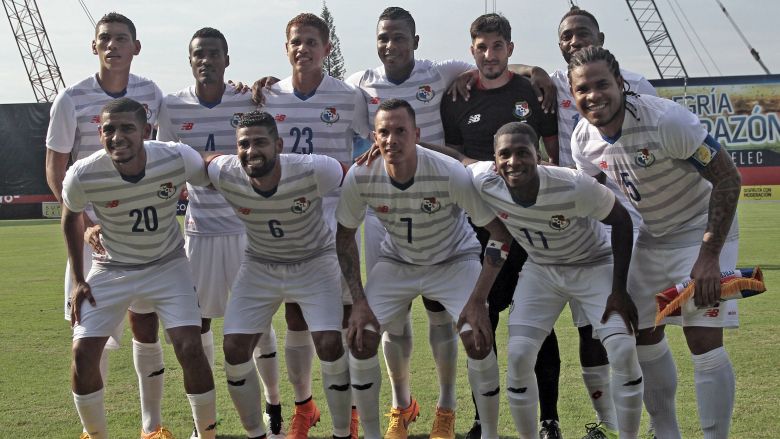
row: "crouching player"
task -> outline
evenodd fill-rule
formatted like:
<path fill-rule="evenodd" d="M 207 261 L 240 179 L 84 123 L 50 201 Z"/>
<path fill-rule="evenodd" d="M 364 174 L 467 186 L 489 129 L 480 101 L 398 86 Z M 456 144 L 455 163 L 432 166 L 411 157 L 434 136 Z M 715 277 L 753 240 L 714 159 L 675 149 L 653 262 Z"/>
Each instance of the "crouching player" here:
<path fill-rule="evenodd" d="M 229 392 L 249 438 L 264 437 L 266 432 L 262 420 L 260 384 L 251 354 L 262 333 L 268 331 L 274 314 L 284 301 L 299 303 L 312 335 L 317 354 L 321 361 L 322 381 L 333 424 L 333 437 L 350 437 L 351 405 L 348 364 L 341 338 L 342 307 L 341 300 L 341 282 L 333 234 L 323 216 L 323 196 L 341 185 L 345 170 L 336 159 L 319 155 L 281 154 L 283 143 L 272 115 L 256 111 L 242 115 L 237 128 L 237 156 L 219 156 L 208 164 L 209 178 L 245 224 L 248 241 L 246 254 L 232 289 L 225 316 L 224 337 L 225 368 Z M 307 418 L 294 416 L 288 437 L 305 437 L 310 418 L 317 422 L 321 414 L 309 400 L 298 403 L 314 410 Z"/>

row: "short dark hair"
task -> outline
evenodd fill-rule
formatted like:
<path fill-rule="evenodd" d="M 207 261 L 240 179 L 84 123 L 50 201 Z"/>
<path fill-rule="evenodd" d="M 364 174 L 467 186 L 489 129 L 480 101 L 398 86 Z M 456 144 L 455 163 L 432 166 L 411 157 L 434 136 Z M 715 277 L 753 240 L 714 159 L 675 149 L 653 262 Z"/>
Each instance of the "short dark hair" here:
<path fill-rule="evenodd" d="M 528 136 L 537 151 L 539 150 L 538 136 L 534 128 L 527 123 L 516 121 L 514 122 L 510 122 L 500 127 L 494 135 L 494 146 L 500 136 L 504 135 L 519 134 Z"/>
<path fill-rule="evenodd" d="M 327 44 L 330 39 L 330 30 L 327 24 L 323 19 L 316 15 L 311 13 L 301 13 L 291 19 L 288 23 L 286 29 L 286 38 L 289 39 L 290 29 L 294 26 L 300 27 L 307 26 L 313 27 L 319 31 L 323 43 Z"/>
<path fill-rule="evenodd" d="M 116 99 L 110 101 L 101 108 L 100 115 L 106 114 L 123 113 L 127 112 L 129 113 L 133 113 L 138 122 L 145 125 L 147 122 L 147 107 L 140 103 L 130 98 L 123 97 Z"/>
<path fill-rule="evenodd" d="M 412 106 L 405 100 L 401 99 L 393 98 L 381 102 L 377 110 L 377 114 L 380 111 L 390 111 L 402 108 L 406 110 L 413 122 L 416 127 L 416 114 Z"/>
<path fill-rule="evenodd" d="M 256 111 L 258 110 L 242 114 L 238 123 L 237 128 L 251 127 L 256 126 L 266 127 L 269 133 L 275 139 L 279 138 L 277 125 L 275 119 L 270 113 L 263 111 Z"/>
<path fill-rule="evenodd" d="M 133 40 L 137 40 L 136 28 L 134 24 L 130 19 L 123 15 L 119 13 L 115 12 L 109 12 L 101 17 L 101 19 L 96 23 L 95 30 L 97 36 L 98 29 L 102 24 L 113 23 L 120 23 L 125 24 L 128 28 L 130 32 L 131 36 Z"/>
<path fill-rule="evenodd" d="M 587 18 L 591 20 L 594 24 L 597 30 L 600 30 L 599 24 L 596 18 L 589 12 L 576 6 L 572 6 L 570 10 L 560 19 L 559 25 L 566 19 L 573 16 L 582 16 Z"/>
<path fill-rule="evenodd" d="M 472 41 L 482 34 L 492 33 L 496 33 L 507 41 L 511 41 L 511 26 L 508 20 L 503 15 L 495 13 L 490 13 L 479 16 L 470 26 L 470 33 Z"/>
<path fill-rule="evenodd" d="M 218 30 L 214 28 L 209 27 L 205 27 L 196 31 L 191 38 L 190 45 L 194 39 L 199 38 L 211 38 L 218 39 L 221 41 L 224 53 L 224 54 L 228 55 L 228 45 L 225 36 Z"/>
<path fill-rule="evenodd" d="M 573 54 L 568 65 L 568 69 L 567 76 L 571 85 L 571 73 L 573 69 L 588 64 L 599 61 L 604 61 L 607 65 L 608 68 L 615 78 L 622 78 L 618 61 L 615 58 L 608 50 L 601 47 L 590 46 L 582 49 Z"/>
<path fill-rule="evenodd" d="M 379 15 L 378 21 L 389 20 L 398 20 L 405 21 L 409 26 L 412 32 L 412 35 L 415 35 L 416 31 L 416 26 L 415 21 L 410 12 L 400 7 L 388 7 Z"/>

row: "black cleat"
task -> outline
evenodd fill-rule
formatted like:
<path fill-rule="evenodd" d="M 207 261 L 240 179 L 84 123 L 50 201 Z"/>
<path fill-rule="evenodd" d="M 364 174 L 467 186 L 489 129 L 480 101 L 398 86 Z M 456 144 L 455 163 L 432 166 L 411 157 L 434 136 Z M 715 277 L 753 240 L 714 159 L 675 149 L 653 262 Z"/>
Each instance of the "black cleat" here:
<path fill-rule="evenodd" d="M 539 434 L 540 439 L 563 439 L 563 437 L 557 420 L 546 420 L 541 422 L 541 428 Z"/>

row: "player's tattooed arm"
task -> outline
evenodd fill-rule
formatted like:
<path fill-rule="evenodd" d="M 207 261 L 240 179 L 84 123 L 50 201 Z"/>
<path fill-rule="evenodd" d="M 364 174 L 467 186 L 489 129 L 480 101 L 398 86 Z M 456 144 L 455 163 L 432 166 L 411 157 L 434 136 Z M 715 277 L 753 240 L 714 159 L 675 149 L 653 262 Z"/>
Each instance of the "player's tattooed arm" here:
<path fill-rule="evenodd" d="M 73 288 L 70 294 L 70 303 L 71 325 L 74 325 L 80 321 L 81 311 L 81 305 L 85 299 L 93 306 L 97 305 L 91 293 L 91 290 L 84 277 L 83 257 L 84 235 L 83 213 L 71 211 L 63 204 L 61 223 L 66 243 L 67 251 L 71 268 L 71 274 L 73 278 Z"/>
<path fill-rule="evenodd" d="M 735 215 L 741 186 L 741 177 L 726 149 L 721 149 L 714 157 L 711 162 L 699 170 L 700 174 L 713 185 L 710 198 L 707 225 L 698 257 L 691 272 L 691 278 L 695 280 L 694 304 L 699 307 L 707 307 L 715 304 L 720 297 L 720 266 L 719 261 L 720 253 Z"/>
<path fill-rule="evenodd" d="M 635 305 L 627 292 L 627 280 L 633 245 L 633 224 L 629 213 L 616 198 L 610 214 L 602 222 L 612 227 L 611 240 L 613 255 L 613 282 L 612 291 L 607 301 L 604 313 L 601 321 L 605 324 L 611 313 L 618 313 L 623 319 L 628 330 L 635 333 L 638 329 L 638 312 Z"/>

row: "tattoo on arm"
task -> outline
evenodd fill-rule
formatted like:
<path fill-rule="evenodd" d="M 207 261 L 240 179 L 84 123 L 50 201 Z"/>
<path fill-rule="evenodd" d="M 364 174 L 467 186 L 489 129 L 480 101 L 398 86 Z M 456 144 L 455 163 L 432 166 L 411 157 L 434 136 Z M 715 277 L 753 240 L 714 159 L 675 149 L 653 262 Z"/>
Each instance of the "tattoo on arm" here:
<path fill-rule="evenodd" d="M 633 242 L 633 225 L 632 220 L 628 212 L 616 198 L 612 209 L 608 216 L 602 220 L 602 223 L 612 226 L 611 239 L 611 243 L 613 254 L 613 290 L 626 291 L 629 266 L 632 254 Z"/>
<path fill-rule="evenodd" d="M 353 301 L 361 300 L 365 297 L 361 278 L 359 255 L 355 238 L 356 229 L 349 229 L 338 223 L 336 237 L 336 244 L 338 261 L 351 293 Z"/>
<path fill-rule="evenodd" d="M 713 185 L 709 205 L 708 221 L 704 237 L 704 245 L 715 251 L 719 252 L 723 245 L 735 215 L 741 187 L 741 178 L 728 152 L 723 147 L 711 162 L 698 172 Z"/>

